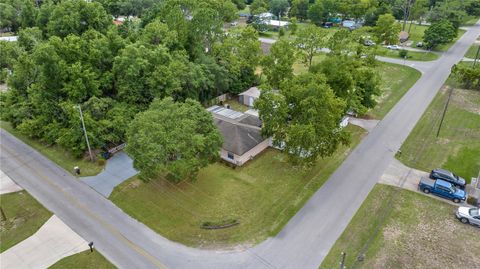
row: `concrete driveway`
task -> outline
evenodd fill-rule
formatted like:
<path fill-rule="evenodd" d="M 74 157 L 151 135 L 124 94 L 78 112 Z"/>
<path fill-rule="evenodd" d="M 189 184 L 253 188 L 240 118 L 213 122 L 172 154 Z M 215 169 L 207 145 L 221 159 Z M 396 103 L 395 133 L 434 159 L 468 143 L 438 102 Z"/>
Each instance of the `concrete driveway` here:
<path fill-rule="evenodd" d="M 105 168 L 102 172 L 95 176 L 85 177 L 81 177 L 80 179 L 105 197 L 108 197 L 116 186 L 120 184 L 129 178 L 132 177 L 139 172 L 133 168 L 133 160 L 124 152 L 117 152 L 113 157 L 108 160 Z"/>
<path fill-rule="evenodd" d="M 24 189 L 19 186 L 12 180 L 11 180 L 9 176 L 5 174 L 1 169 L 0 172 L 0 194 L 5 194 L 19 191 Z"/>
<path fill-rule="evenodd" d="M 87 242 L 72 230 L 56 216 L 54 214 L 36 233 L 11 248 L 0 254 L 1 268 L 15 268 L 19 269 L 28 268 L 38 268 L 40 269 L 47 268 L 63 258 L 85 250 L 89 249 Z"/>

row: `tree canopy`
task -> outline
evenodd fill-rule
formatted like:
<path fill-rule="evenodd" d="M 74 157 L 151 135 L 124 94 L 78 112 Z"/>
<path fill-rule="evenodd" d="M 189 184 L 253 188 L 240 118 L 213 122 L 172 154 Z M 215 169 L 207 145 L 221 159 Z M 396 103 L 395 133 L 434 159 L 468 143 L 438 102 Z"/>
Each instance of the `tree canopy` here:
<path fill-rule="evenodd" d="M 293 79 L 284 81 L 278 90 L 264 89 L 260 97 L 255 103 L 255 108 L 259 110 L 260 117 L 264 125 L 261 131 L 267 136 L 272 136 L 274 143 L 284 149 L 294 163 L 303 163 L 310 164 L 320 157 L 330 156 L 340 144 L 347 144 L 349 140 L 348 133 L 338 127 L 346 105 L 344 101 L 337 97 L 328 85 L 324 76 L 311 73 L 307 73 L 294 77 Z"/>
<path fill-rule="evenodd" d="M 188 178 L 194 179 L 198 170 L 217 158 L 222 141 L 221 135 L 213 122 L 212 115 L 207 111 L 196 101 L 188 99 L 184 102 L 175 102 L 172 98 L 168 97 L 164 99 L 156 99 L 150 104 L 149 109 L 136 115 L 128 128 L 127 135 L 127 143 L 126 151 L 134 158 L 134 167 L 140 170 L 140 178 L 147 179 L 160 175 L 175 182 Z"/>

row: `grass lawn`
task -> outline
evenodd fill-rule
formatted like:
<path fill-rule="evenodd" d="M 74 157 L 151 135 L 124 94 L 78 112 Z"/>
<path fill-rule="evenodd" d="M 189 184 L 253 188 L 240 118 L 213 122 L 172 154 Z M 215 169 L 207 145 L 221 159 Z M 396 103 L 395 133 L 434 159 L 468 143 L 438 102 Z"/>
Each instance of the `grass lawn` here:
<path fill-rule="evenodd" d="M 437 59 L 441 56 L 439 54 L 431 52 L 408 51 L 407 56 L 407 60 L 418 61 L 432 61 Z M 399 54 L 400 50 L 392 50 L 382 47 L 377 47 L 376 52 L 377 55 L 387 57 L 394 58 L 403 59 Z"/>
<path fill-rule="evenodd" d="M 81 268 L 85 268 L 106 269 L 112 269 L 117 268 L 109 262 L 106 258 L 101 255 L 98 251 L 91 252 L 88 250 L 64 258 L 59 261 L 53 265 L 48 268 L 51 269 L 60 269 Z"/>
<path fill-rule="evenodd" d="M 442 201 L 421 194 L 391 186 L 377 184 L 328 254 L 320 268 L 338 268 L 342 251 L 347 252 L 345 268 L 353 268 L 356 259 L 361 253 L 365 254 L 363 262 L 356 262 L 356 268 L 477 268 L 480 263 L 480 250 L 479 229 L 473 226 L 463 224 L 455 218 L 454 213 L 456 207 Z"/>
<path fill-rule="evenodd" d="M 402 153 L 399 159 L 405 164 L 412 167 L 426 171 L 438 167 L 442 167 L 450 170 L 470 181 L 471 177 L 477 176 L 480 168 L 480 92 L 471 90 L 453 89 L 451 97 L 438 138 L 435 136 L 440 125 L 442 115 L 447 101 L 451 86 L 445 86 L 437 95 L 400 149 Z"/>
<path fill-rule="evenodd" d="M 465 57 L 474 59 L 476 56 L 478 50 L 480 46 L 479 44 L 475 44 L 471 46 L 465 55 Z"/>
<path fill-rule="evenodd" d="M 29 194 L 25 191 L 21 191 L 12 193 L 0 195 L 0 203 L 6 217 L 6 220 L 1 219 L 0 240 L 0 253 L 6 250 L 34 234 L 51 216 L 52 214 L 46 209 Z"/>
<path fill-rule="evenodd" d="M 236 99 L 230 99 L 232 100 L 228 100 L 224 101 L 224 104 L 229 104 L 231 108 L 232 109 L 236 111 L 244 112 L 250 109 L 248 106 L 242 104 Z"/>
<path fill-rule="evenodd" d="M 368 118 L 382 119 L 414 84 L 421 76 L 420 72 L 410 67 L 395 64 L 379 62 L 377 69 L 382 79 L 382 96 L 379 98 L 377 106 L 367 113 Z"/>
<path fill-rule="evenodd" d="M 412 24 L 411 28 L 410 26 L 411 25 L 407 23 L 406 28 L 407 33 L 409 28 L 410 27 L 410 31 L 409 40 L 414 42 L 412 47 L 414 47 L 415 46 L 417 42 L 423 42 L 423 38 L 425 30 L 430 26 L 422 25 Z M 447 44 L 438 46 L 438 47 L 433 50 L 436 51 L 447 51 L 465 32 L 465 30 L 460 29 L 459 28 L 457 37 L 451 42 Z"/>
<path fill-rule="evenodd" d="M 239 244 L 251 245 L 278 233 L 287 222 L 303 205 L 307 200 L 328 178 L 344 160 L 365 134 L 364 130 L 354 126 L 347 126 L 348 130 L 352 132 L 352 143 L 350 147 L 341 146 L 333 156 L 320 160 L 310 169 L 294 167 L 288 163 L 284 154 L 274 149 L 268 149 L 251 161 L 239 168 L 231 168 L 221 163 L 215 163 L 201 170 L 195 182 L 172 185 L 160 179 L 145 183 L 136 178 L 132 178 L 115 188 L 109 199 L 127 213 L 169 239 L 191 246 L 210 248 L 233 246 Z M 200 225 L 205 222 L 221 223 L 228 220 L 238 220 L 240 224 L 226 229 L 210 230 L 201 229 Z"/>
<path fill-rule="evenodd" d="M 45 156 L 66 170 L 72 173 L 73 167 L 78 166 L 82 169 L 81 170 L 82 176 L 89 176 L 98 174 L 104 167 L 95 162 L 93 163 L 87 160 L 79 159 L 74 157 L 67 151 L 61 147 L 57 145 L 50 146 L 43 143 L 37 140 L 28 137 L 24 135 L 19 133 L 17 130 L 13 129 L 10 123 L 2 121 L 0 121 L 0 127 L 7 131 L 25 143 L 32 147 Z"/>
<path fill-rule="evenodd" d="M 462 24 L 465 26 L 470 26 L 475 25 L 478 20 L 480 19 L 479 17 L 471 16 L 467 16 L 465 19 L 464 23 Z"/>
<path fill-rule="evenodd" d="M 293 65 L 293 73 L 296 75 L 308 72 L 308 68 L 301 60 L 297 60 Z M 322 53 L 318 53 L 320 54 L 315 55 L 312 60 L 312 65 L 318 64 L 319 63 L 325 59 L 326 59 L 327 55 L 328 54 Z"/>

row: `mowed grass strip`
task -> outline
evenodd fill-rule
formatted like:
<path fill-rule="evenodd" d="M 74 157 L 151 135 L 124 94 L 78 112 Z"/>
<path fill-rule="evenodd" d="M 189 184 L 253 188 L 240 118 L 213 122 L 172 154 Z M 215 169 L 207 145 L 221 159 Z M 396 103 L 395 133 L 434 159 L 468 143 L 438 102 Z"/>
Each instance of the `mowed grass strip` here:
<path fill-rule="evenodd" d="M 338 268 L 341 257 L 341 252 L 347 252 L 345 267 L 350 268 L 355 264 L 355 268 L 444 268 L 447 264 L 449 268 L 477 268 L 480 263 L 480 241 L 478 237 L 479 229 L 473 226 L 463 224 L 455 218 L 454 213 L 457 207 L 425 195 L 391 186 L 377 184 L 364 202 L 322 263 L 320 268 Z M 363 261 L 356 261 L 358 256 L 365 253 Z"/>
<path fill-rule="evenodd" d="M 413 68 L 390 63 L 378 62 L 377 70 L 382 79 L 382 94 L 378 99 L 378 103 L 375 108 L 371 109 L 367 114 L 368 117 L 378 119 L 382 119 L 395 105 L 403 96 L 415 83 L 421 76 L 420 72 Z"/>
<path fill-rule="evenodd" d="M 471 46 L 465 55 L 465 57 L 473 59 L 475 58 L 479 49 L 480 45 L 480 44 L 475 44 Z M 480 53 L 479 56 L 480 58 Z"/>
<path fill-rule="evenodd" d="M 90 249 L 64 258 L 59 261 L 53 265 L 48 268 L 51 269 L 60 269 L 83 268 L 108 269 L 117 268 L 112 264 L 104 257 L 97 251 L 90 252 Z"/>
<path fill-rule="evenodd" d="M 6 220 L 1 219 L 0 240 L 0 252 L 3 252 L 13 246 L 34 234 L 51 216 L 52 214 L 46 209 L 29 194 L 25 191 L 21 191 L 12 193 L 0 195 L 0 205 L 6 217 Z"/>
<path fill-rule="evenodd" d="M 79 166 L 81 169 L 81 176 L 89 176 L 98 174 L 104 167 L 96 162 L 90 162 L 89 160 L 76 158 L 69 152 L 60 146 L 56 145 L 49 145 L 45 144 L 38 140 L 30 138 L 27 136 L 22 134 L 18 131 L 13 128 L 9 122 L 0 121 L 0 127 L 7 131 L 45 156 L 67 171 L 72 173 L 75 166 Z"/>
<path fill-rule="evenodd" d="M 416 61 L 430 61 L 437 60 L 440 56 L 440 54 L 427 51 L 421 52 L 423 51 L 408 51 L 407 54 L 407 60 Z M 400 55 L 400 50 L 393 50 L 382 47 L 378 47 L 376 50 L 376 55 L 392 58 L 403 59 Z"/>
<path fill-rule="evenodd" d="M 240 244 L 251 245 L 279 232 L 286 223 L 302 206 L 306 201 L 328 178 L 342 162 L 365 134 L 364 130 L 354 126 L 347 126 L 348 130 L 352 133 L 352 143 L 350 147 L 343 146 L 332 156 L 318 161 L 312 168 L 295 167 L 288 163 L 286 155 L 275 149 L 268 149 L 251 161 L 239 168 L 231 168 L 222 163 L 215 163 L 201 170 L 195 182 L 185 182 L 175 185 L 159 178 L 146 184 L 135 177 L 116 187 L 110 198 L 117 205 L 127 213 L 169 239 L 191 246 L 210 248 L 236 246 Z M 228 220 L 237 220 L 240 224 L 226 229 L 208 230 L 200 228 L 203 222 L 220 223 Z"/>
<path fill-rule="evenodd" d="M 438 137 L 437 133 L 440 126 L 442 116 L 452 86 L 445 86 L 437 95 L 411 133 L 404 143 L 401 148 L 402 154 L 398 157 L 402 162 L 408 166 L 422 170 L 427 171 L 437 167 L 442 167 L 451 170 L 455 173 L 463 177 L 468 181 L 473 177 L 477 176 L 480 168 L 480 92 L 476 91 L 457 89 L 453 89 L 451 97 Z"/>

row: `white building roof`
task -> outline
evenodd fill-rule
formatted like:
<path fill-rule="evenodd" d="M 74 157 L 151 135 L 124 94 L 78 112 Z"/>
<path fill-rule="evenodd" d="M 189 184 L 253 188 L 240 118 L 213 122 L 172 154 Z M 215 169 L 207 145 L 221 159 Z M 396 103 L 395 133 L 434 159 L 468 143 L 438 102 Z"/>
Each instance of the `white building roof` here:
<path fill-rule="evenodd" d="M 272 20 L 268 20 L 270 21 L 266 21 L 267 24 L 271 26 L 275 26 L 282 27 L 286 26 L 290 23 L 286 21 Z"/>
<path fill-rule="evenodd" d="M 18 36 L 3 36 L 5 37 L 0 37 L 0 41 L 16 41 L 18 40 Z"/>
<path fill-rule="evenodd" d="M 252 87 L 246 91 L 243 92 L 238 95 L 250 96 L 255 98 L 259 98 L 260 97 L 260 93 L 261 93 L 259 89 L 256 87 Z"/>

